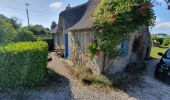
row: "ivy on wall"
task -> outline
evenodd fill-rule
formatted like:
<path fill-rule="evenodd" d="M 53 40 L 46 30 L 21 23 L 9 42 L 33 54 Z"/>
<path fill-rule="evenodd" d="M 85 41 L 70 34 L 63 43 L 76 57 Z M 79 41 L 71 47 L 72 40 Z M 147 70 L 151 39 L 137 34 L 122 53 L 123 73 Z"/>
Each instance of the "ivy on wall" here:
<path fill-rule="evenodd" d="M 120 49 L 118 46 L 121 42 L 123 37 L 125 37 L 129 34 L 135 31 L 144 25 L 149 27 L 150 26 L 154 26 L 154 23 L 156 18 L 153 10 L 152 7 L 154 7 L 154 6 L 151 0 L 100 0 L 98 5 L 93 15 L 92 14 L 92 19 L 95 29 L 94 34 L 97 38 L 98 40 L 96 44 L 96 42 L 92 42 L 89 46 L 90 54 L 92 58 L 97 54 L 95 53 L 101 51 L 105 52 L 105 54 L 111 58 L 113 58 L 117 57 L 120 53 Z"/>

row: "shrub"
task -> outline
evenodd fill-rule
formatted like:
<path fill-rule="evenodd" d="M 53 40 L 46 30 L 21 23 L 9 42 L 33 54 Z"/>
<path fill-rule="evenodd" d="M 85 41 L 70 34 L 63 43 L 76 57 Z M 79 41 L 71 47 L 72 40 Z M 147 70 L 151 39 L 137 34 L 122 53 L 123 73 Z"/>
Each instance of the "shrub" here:
<path fill-rule="evenodd" d="M 33 35 L 47 35 L 48 33 L 48 31 L 41 25 L 32 25 L 34 26 L 30 26 L 29 29 L 31 31 L 35 34 Z"/>
<path fill-rule="evenodd" d="M 47 64 L 48 47 L 47 43 L 39 41 L 40 42 L 25 42 L 15 43 L 9 44 L 5 46 L 0 48 L 0 87 L 1 89 L 14 88 L 21 85 L 28 86 L 33 86 L 38 85 L 42 81 L 44 77 Z"/>
<path fill-rule="evenodd" d="M 32 32 L 30 31 L 26 28 L 21 28 L 18 30 L 18 34 L 15 40 L 15 41 L 22 42 L 20 41 L 24 42 L 31 41 L 35 41 L 36 39 Z"/>
<path fill-rule="evenodd" d="M 165 46 L 169 46 L 170 44 L 170 38 L 166 38 L 165 40 L 164 38 L 163 45 Z"/>
<path fill-rule="evenodd" d="M 10 22 L 10 21 L 0 18 L 0 45 L 4 45 L 10 43 L 11 41 L 12 43 L 15 38 L 16 38 L 17 34 L 17 33 L 14 28 L 13 28 L 11 23 Z"/>
<path fill-rule="evenodd" d="M 164 39 L 162 38 L 158 38 L 158 40 L 157 40 L 160 44 L 161 46 L 163 43 Z"/>

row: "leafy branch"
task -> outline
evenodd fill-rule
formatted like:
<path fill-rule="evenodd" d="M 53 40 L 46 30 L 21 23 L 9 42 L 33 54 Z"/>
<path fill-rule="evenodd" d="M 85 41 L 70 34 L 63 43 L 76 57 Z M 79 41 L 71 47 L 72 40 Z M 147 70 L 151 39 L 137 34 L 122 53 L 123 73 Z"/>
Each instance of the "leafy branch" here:
<path fill-rule="evenodd" d="M 141 27 L 142 26 L 154 26 L 155 18 L 156 18 L 153 10 L 152 7 L 154 7 L 151 0 L 100 0 L 100 1 L 93 15 L 92 16 L 93 23 L 95 28 L 94 34 L 98 39 L 96 46 L 90 46 L 89 48 L 91 56 L 92 54 L 92 59 L 97 51 L 99 50 L 105 52 L 105 54 L 111 58 L 114 58 L 120 55 L 119 51 L 120 49 L 118 45 L 121 43 L 123 37 L 126 37 L 131 33 L 135 31 Z"/>

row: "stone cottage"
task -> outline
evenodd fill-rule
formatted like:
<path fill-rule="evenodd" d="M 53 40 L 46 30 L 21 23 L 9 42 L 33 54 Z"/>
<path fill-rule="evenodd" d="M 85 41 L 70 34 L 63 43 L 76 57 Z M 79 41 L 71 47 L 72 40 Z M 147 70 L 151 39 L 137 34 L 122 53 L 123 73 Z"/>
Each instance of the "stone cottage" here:
<path fill-rule="evenodd" d="M 142 26 L 139 30 L 135 32 L 130 34 L 123 43 L 123 44 L 125 55 L 117 58 L 115 59 L 106 59 L 105 55 L 102 53 L 98 56 L 97 56 L 92 60 L 90 59 L 89 54 L 88 46 L 90 42 L 92 42 L 95 38 L 92 33 L 93 31 L 93 24 L 91 18 L 91 16 L 96 8 L 99 1 L 97 0 L 90 0 L 86 3 L 75 7 L 72 7 L 68 6 L 64 11 L 60 13 L 59 17 L 58 28 L 57 32 L 54 35 L 55 42 L 56 48 L 59 44 L 64 46 L 65 48 L 65 56 L 70 60 L 76 65 L 87 66 L 91 68 L 94 72 L 100 74 L 98 73 L 104 72 L 108 74 L 112 74 L 116 72 L 122 71 L 126 66 L 128 63 L 135 62 L 140 60 L 144 60 L 144 59 L 149 57 L 151 46 L 151 39 L 148 27 Z M 110 63 L 109 67 L 108 63 Z"/>

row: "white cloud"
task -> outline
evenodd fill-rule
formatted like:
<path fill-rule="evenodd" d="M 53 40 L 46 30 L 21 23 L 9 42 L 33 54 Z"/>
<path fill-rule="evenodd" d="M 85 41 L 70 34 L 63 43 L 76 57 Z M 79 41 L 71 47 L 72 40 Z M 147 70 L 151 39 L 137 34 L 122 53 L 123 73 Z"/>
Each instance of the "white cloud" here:
<path fill-rule="evenodd" d="M 57 9 L 58 9 L 64 4 L 61 2 L 55 2 L 51 4 L 50 3 L 50 8 Z"/>
<path fill-rule="evenodd" d="M 155 24 L 157 25 L 157 24 L 161 23 L 161 19 L 160 18 L 156 18 Z"/>
<path fill-rule="evenodd" d="M 153 27 L 160 30 L 170 30 L 170 22 L 161 22 L 155 25 L 157 26 Z"/>
<path fill-rule="evenodd" d="M 153 34 L 160 33 L 165 33 L 170 34 L 170 22 L 158 22 L 160 23 L 156 23 L 156 25 L 152 28 L 150 28 L 151 33 Z"/>

